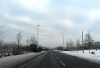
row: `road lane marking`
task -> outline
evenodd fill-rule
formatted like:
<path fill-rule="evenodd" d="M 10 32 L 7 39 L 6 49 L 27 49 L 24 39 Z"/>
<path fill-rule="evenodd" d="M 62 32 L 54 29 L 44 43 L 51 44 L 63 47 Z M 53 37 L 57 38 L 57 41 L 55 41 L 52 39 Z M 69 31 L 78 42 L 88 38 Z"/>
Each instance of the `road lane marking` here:
<path fill-rule="evenodd" d="M 64 67 L 66 67 L 66 64 L 63 62 L 57 57 L 56 56 L 57 61 Z"/>
<path fill-rule="evenodd" d="M 58 59 L 60 58 L 56 57 L 57 60 L 60 60 Z"/>
<path fill-rule="evenodd" d="M 60 62 L 65 68 L 66 64 L 61 61 Z"/>

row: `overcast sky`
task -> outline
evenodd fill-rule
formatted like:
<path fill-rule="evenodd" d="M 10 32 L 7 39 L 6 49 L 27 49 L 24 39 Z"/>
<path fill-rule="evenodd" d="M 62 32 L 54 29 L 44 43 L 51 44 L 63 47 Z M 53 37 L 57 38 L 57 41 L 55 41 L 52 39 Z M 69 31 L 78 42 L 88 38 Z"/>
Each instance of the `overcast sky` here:
<path fill-rule="evenodd" d="M 31 36 L 35 36 L 36 38 L 36 25 L 38 24 L 40 25 L 39 30 L 39 43 L 44 46 L 55 47 L 53 46 L 62 45 L 62 36 L 65 35 L 65 43 L 70 39 L 72 39 L 74 42 L 76 39 L 80 39 L 81 42 L 81 31 L 84 30 L 84 33 L 88 33 L 86 32 L 89 31 L 93 37 L 94 40 L 99 41 L 100 41 L 100 18 L 100 0 L 0 0 L 0 25 L 5 25 L 6 37 L 3 38 L 4 40 L 8 42 L 12 42 L 16 41 L 16 35 L 18 32 L 22 32 L 23 38 L 23 43 L 25 43 L 25 40 L 31 37 Z M 56 44 L 57 42 L 57 45 Z"/>

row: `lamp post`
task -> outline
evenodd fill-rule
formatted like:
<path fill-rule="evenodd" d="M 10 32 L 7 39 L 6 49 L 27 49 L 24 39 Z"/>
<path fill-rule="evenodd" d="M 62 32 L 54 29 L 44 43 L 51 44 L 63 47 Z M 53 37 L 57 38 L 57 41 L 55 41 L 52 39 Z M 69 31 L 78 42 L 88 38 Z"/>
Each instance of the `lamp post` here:
<path fill-rule="evenodd" d="M 37 25 L 37 42 L 39 43 L 38 37 L 38 33 L 39 27 L 41 25 Z"/>
<path fill-rule="evenodd" d="M 84 53 L 83 41 L 83 29 L 82 31 L 82 41 L 83 53 Z"/>
<path fill-rule="evenodd" d="M 64 46 L 64 34 L 63 36 L 63 48 Z M 64 48 L 63 49 L 64 51 Z"/>

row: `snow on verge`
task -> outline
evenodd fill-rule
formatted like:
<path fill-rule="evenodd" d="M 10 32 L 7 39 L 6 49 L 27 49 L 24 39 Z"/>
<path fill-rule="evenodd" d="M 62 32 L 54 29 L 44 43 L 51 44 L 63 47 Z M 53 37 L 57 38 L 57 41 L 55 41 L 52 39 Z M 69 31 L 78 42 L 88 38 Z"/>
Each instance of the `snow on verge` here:
<path fill-rule="evenodd" d="M 76 57 L 88 60 L 88 61 L 100 64 L 100 57 L 96 57 L 96 56 L 91 54 L 89 55 L 90 54 L 80 53 L 75 53 L 68 51 L 63 51 L 60 53 L 64 53 L 69 55 L 76 56 Z"/>
<path fill-rule="evenodd" d="M 35 57 L 45 52 L 41 52 L 39 53 L 32 53 L 20 55 L 15 56 L 11 56 L 2 58 L 0 58 L 0 68 L 15 68 L 29 60 L 30 60 Z"/>

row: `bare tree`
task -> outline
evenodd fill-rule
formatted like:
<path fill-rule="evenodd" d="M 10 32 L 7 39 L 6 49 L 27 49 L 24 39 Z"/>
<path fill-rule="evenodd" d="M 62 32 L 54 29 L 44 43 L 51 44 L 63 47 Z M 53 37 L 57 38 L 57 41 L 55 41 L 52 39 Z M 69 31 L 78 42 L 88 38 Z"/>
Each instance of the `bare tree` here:
<path fill-rule="evenodd" d="M 29 39 L 27 39 L 26 42 L 27 46 L 29 46 Z"/>
<path fill-rule="evenodd" d="M 69 41 L 68 40 L 66 46 L 69 51 L 70 45 Z"/>
<path fill-rule="evenodd" d="M 21 44 L 22 37 L 22 33 L 20 31 L 17 35 L 16 39 L 17 41 L 17 45 L 15 45 L 15 47 L 13 49 L 13 55 L 15 55 L 20 54 L 23 50 Z"/>
<path fill-rule="evenodd" d="M 29 41 L 31 43 L 29 44 L 34 44 L 35 42 L 36 41 L 34 36 L 32 37 L 31 37 Z"/>
<path fill-rule="evenodd" d="M 78 40 L 76 41 L 77 53 L 78 51 L 78 50 L 80 46 L 80 41 Z"/>
<path fill-rule="evenodd" d="M 89 49 L 89 54 L 90 52 L 90 50 L 92 46 L 93 40 L 89 32 L 88 34 L 86 34 L 85 38 L 84 42 L 85 40 L 85 46 L 86 44 Z"/>
<path fill-rule="evenodd" d="M 78 39 L 76 42 L 76 47 L 78 47 L 79 49 L 80 45 L 80 41 Z"/>
<path fill-rule="evenodd" d="M 68 41 L 66 45 L 69 50 L 71 49 L 72 50 L 74 46 L 74 42 L 71 40 L 69 41 Z"/>
<path fill-rule="evenodd" d="M 22 33 L 20 31 L 17 35 L 16 40 L 17 38 L 17 45 L 20 46 L 22 38 Z"/>
<path fill-rule="evenodd" d="M 3 40 L 0 40 L 0 57 L 2 57 L 3 51 L 2 52 L 3 48 Z"/>
<path fill-rule="evenodd" d="M 70 47 L 74 47 L 74 44 L 72 40 L 70 40 L 69 43 Z"/>
<path fill-rule="evenodd" d="M 3 31 L 4 26 L 0 26 L 0 57 L 2 57 L 3 51 L 3 41 L 4 29 Z"/>

